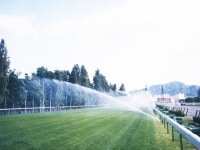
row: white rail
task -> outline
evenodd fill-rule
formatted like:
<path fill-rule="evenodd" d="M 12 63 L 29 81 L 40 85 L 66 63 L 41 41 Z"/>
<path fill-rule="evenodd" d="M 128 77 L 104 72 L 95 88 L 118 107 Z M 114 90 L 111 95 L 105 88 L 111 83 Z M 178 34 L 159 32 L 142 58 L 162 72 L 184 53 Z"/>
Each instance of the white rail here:
<path fill-rule="evenodd" d="M 100 106 L 100 107 L 103 105 L 80 105 L 78 106 L 61 106 L 47 107 L 34 107 L 20 108 L 12 108 L 0 109 L 0 111 L 13 110 L 25 110 L 40 109 L 46 109 L 61 108 L 78 108 L 91 107 L 95 107 Z"/>
<path fill-rule="evenodd" d="M 162 113 L 162 112 L 155 108 L 152 108 L 162 117 L 170 124 L 183 136 L 194 146 L 199 150 L 200 150 L 200 137 L 190 131 L 183 126 L 177 123 L 177 122 L 170 118 L 166 115 Z"/>

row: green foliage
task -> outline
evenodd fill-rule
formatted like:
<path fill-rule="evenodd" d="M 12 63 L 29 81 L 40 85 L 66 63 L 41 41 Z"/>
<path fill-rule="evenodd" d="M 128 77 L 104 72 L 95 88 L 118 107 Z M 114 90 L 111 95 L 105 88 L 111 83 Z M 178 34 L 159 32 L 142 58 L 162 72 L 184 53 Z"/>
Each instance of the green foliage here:
<path fill-rule="evenodd" d="M 48 71 L 48 69 L 42 66 L 37 69 L 36 73 L 32 73 L 32 75 L 30 78 L 27 73 L 24 79 L 19 79 L 18 74 L 13 71 L 8 72 L 10 63 L 7 54 L 7 49 L 4 40 L 1 40 L 0 47 L 0 107 L 5 107 L 9 108 L 14 107 L 25 107 L 25 102 L 27 107 L 33 107 L 48 106 L 53 105 L 51 106 L 68 105 L 81 105 L 85 103 L 85 99 L 80 98 L 79 92 L 69 91 L 64 90 L 63 84 L 54 83 L 57 81 L 46 82 L 46 79 L 53 79 L 61 81 L 69 82 L 93 89 L 103 92 L 109 92 L 112 87 L 113 92 L 117 90 L 116 84 L 109 86 L 105 76 L 101 74 L 99 70 L 96 71 L 93 80 L 94 84 L 90 83 L 88 73 L 84 65 L 82 65 L 81 69 L 77 63 L 72 69 L 71 73 L 67 70 L 62 70 Z M 123 86 L 121 90 L 125 90 Z M 97 101 L 92 103 L 94 104 L 98 102 Z M 65 87 L 66 90 L 69 87 Z"/>
<path fill-rule="evenodd" d="M 67 70 L 63 70 L 65 71 L 62 71 L 62 81 L 69 82 L 70 74 L 71 73 Z"/>
<path fill-rule="evenodd" d="M 24 101 L 26 97 L 27 92 L 25 88 L 25 84 L 23 80 L 18 78 L 18 74 L 15 73 L 15 69 L 14 71 L 11 71 L 9 75 L 8 89 L 9 93 L 8 95 L 9 99 L 8 103 L 8 107 L 24 107 L 25 104 Z"/>
<path fill-rule="evenodd" d="M 48 78 L 48 69 L 43 67 L 44 66 L 37 68 L 36 75 L 37 77 L 42 78 Z"/>
<path fill-rule="evenodd" d="M 112 85 L 112 83 L 110 86 L 112 91 L 114 91 L 114 93 L 117 89 L 117 85 L 116 84 Z"/>
<path fill-rule="evenodd" d="M 105 76 L 100 73 L 99 69 L 97 69 L 95 73 L 95 76 L 93 77 L 93 81 L 95 89 L 98 91 L 105 92 L 109 92 L 110 88 L 110 86 L 109 86 Z"/>
<path fill-rule="evenodd" d="M 73 67 L 70 75 L 69 82 L 76 84 L 80 84 L 80 70 L 81 72 L 79 65 L 77 64 L 75 65 L 73 66 L 75 67 Z"/>
<path fill-rule="evenodd" d="M 189 97 L 185 99 L 185 102 L 188 103 L 194 103 L 192 102 L 197 103 L 198 102 L 199 104 L 200 100 L 200 97 L 195 97 L 191 98 L 193 97 Z"/>
<path fill-rule="evenodd" d="M 90 82 L 89 78 L 88 73 L 84 65 L 81 66 L 80 80 L 80 85 L 84 86 L 85 87 L 89 87 L 90 83 Z"/>
<path fill-rule="evenodd" d="M 6 95 L 6 89 L 8 76 L 8 72 L 10 63 L 9 59 L 7 55 L 7 48 L 6 48 L 4 40 L 2 38 L 0 45 L 0 104 L 2 103 Z"/>
<path fill-rule="evenodd" d="M 119 89 L 121 91 L 125 91 L 125 87 L 123 83 L 122 83 Z"/>
<path fill-rule="evenodd" d="M 167 111 L 170 109 L 165 107 L 164 110 Z"/>
<path fill-rule="evenodd" d="M 158 107 L 160 109 L 164 109 L 166 107 L 162 105 L 156 105 L 156 107 Z"/>
<path fill-rule="evenodd" d="M 193 121 L 194 123 L 198 123 L 200 126 L 200 117 L 193 117 Z"/>
<path fill-rule="evenodd" d="M 186 115 L 180 110 L 175 111 L 173 110 L 169 110 L 169 113 L 173 114 L 179 117 L 184 117 Z"/>

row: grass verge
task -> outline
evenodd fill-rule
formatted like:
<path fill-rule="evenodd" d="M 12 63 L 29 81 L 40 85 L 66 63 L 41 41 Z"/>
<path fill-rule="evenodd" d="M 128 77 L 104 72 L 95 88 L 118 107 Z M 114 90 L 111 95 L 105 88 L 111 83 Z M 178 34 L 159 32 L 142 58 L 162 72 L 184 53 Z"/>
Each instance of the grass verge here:
<path fill-rule="evenodd" d="M 22 115 L 4 116 L 0 116 L 0 148 L 4 150 L 13 149 L 29 149 L 33 150 L 42 149 L 52 150 L 61 149 L 79 150 L 92 149 L 96 150 L 100 149 L 105 150 L 109 149 L 140 150 L 179 150 L 180 146 L 178 134 L 176 133 L 174 142 L 171 142 L 171 134 L 167 134 L 166 130 L 160 122 L 151 119 L 143 114 L 136 112 L 127 111 L 112 109 L 81 109 L 77 110 L 72 110 L 56 112 Z M 195 149 L 184 139 L 184 150 L 189 149 Z"/>

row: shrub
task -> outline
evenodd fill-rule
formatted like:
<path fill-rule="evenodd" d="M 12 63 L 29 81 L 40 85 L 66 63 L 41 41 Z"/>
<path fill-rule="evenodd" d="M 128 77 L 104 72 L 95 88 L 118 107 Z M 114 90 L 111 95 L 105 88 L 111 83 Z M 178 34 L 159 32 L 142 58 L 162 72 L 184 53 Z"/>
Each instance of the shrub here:
<path fill-rule="evenodd" d="M 178 110 L 179 111 L 170 110 L 169 113 L 171 113 L 175 115 L 180 117 L 184 117 L 185 115 L 182 111 Z"/>
<path fill-rule="evenodd" d="M 165 111 L 169 111 L 169 109 L 168 108 L 164 108 Z"/>
<path fill-rule="evenodd" d="M 200 124 L 200 117 L 193 117 L 193 122 L 196 123 Z"/>
<path fill-rule="evenodd" d="M 164 109 L 164 106 L 160 105 L 156 105 L 158 108 L 163 109 Z"/>

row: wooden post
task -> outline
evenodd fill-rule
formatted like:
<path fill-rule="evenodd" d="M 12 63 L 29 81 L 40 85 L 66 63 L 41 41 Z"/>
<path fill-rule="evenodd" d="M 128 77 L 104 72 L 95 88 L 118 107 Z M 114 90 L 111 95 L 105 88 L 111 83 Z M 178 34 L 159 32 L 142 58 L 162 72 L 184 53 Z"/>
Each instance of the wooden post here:
<path fill-rule="evenodd" d="M 168 121 L 167 124 L 167 135 L 169 132 Z"/>
<path fill-rule="evenodd" d="M 164 120 L 164 129 L 165 127 L 165 118 Z"/>
<path fill-rule="evenodd" d="M 182 135 L 180 133 L 180 144 L 181 150 L 183 150 L 183 146 L 182 139 Z"/>
<path fill-rule="evenodd" d="M 195 117 L 197 117 L 198 110 L 196 110 Z"/>
<path fill-rule="evenodd" d="M 173 125 L 172 128 L 172 142 L 174 142 L 174 134 Z"/>

